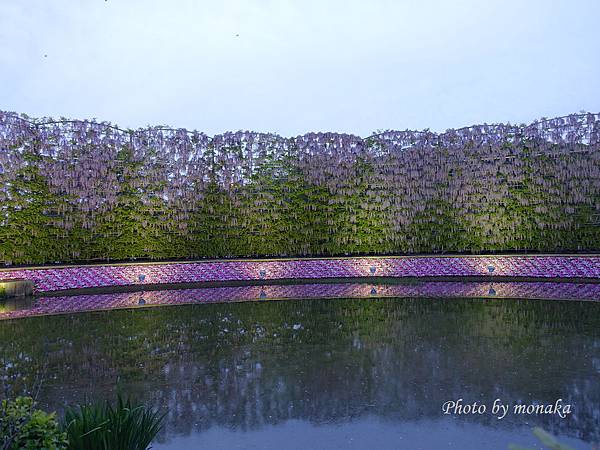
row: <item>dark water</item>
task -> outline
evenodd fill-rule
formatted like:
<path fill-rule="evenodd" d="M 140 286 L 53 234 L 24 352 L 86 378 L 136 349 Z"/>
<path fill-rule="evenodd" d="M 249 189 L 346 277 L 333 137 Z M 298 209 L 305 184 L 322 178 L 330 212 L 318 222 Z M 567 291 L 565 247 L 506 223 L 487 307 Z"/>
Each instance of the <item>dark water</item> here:
<path fill-rule="evenodd" d="M 37 317 L 0 322 L 0 352 L 2 376 L 14 395 L 31 387 L 39 374 L 45 374 L 39 397 L 41 407 L 62 411 L 65 405 L 96 398 L 111 398 L 118 388 L 160 408 L 168 408 L 166 426 L 154 448 L 161 449 L 321 449 L 370 448 L 385 449 L 506 449 L 509 443 L 534 446 L 537 442 L 530 433 L 533 426 L 541 426 L 575 448 L 589 449 L 600 440 L 600 302 L 481 299 L 370 299 L 268 301 L 259 303 L 192 305 L 84 313 L 49 317 Z M 564 419 L 555 414 L 512 414 L 513 404 L 554 404 L 558 398 L 571 405 L 571 412 Z M 473 415 L 443 415 L 443 402 L 461 398 L 467 403 L 477 401 L 487 406 L 487 413 Z M 495 398 L 511 406 L 511 411 L 500 421 L 489 410 Z"/>

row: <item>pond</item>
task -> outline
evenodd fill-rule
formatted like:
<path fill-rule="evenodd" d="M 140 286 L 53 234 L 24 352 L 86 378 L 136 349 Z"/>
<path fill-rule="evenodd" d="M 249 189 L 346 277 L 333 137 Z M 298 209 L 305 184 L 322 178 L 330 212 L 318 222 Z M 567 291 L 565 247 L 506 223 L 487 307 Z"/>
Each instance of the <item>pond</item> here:
<path fill-rule="evenodd" d="M 532 428 L 539 425 L 575 448 L 589 449 L 600 440 L 600 302 L 476 298 L 369 298 L 314 299 L 165 306 L 14 319 L 0 322 L 0 355 L 5 387 L 16 395 L 43 379 L 38 397 L 41 407 L 61 412 L 65 406 L 88 399 L 114 398 L 118 389 L 167 412 L 165 428 L 152 448 L 161 449 L 306 449 L 367 448 L 390 449 L 506 449 L 510 443 L 535 446 Z M 512 405 L 555 405 L 558 398 L 572 410 L 562 418 L 558 413 L 532 414 L 513 412 Z M 487 406 L 483 414 L 444 414 L 443 404 L 455 400 Z M 512 409 L 500 420 L 490 411 L 496 398 Z"/>

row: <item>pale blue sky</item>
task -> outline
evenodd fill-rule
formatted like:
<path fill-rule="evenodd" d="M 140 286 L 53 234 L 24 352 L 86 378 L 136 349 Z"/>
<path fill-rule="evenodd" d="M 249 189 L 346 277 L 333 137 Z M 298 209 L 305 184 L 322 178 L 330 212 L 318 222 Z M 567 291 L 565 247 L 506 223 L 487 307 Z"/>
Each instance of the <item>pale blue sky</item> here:
<path fill-rule="evenodd" d="M 163 124 L 193 128 L 212 134 L 229 130 L 246 129 L 292 135 L 325 130 L 367 135 L 378 129 L 432 129 L 438 131 L 482 122 L 522 122 L 584 110 L 600 112 L 600 0 L 436 0 L 395 1 L 375 0 L 214 1 L 188 0 L 0 0 L 0 109 L 40 116 L 49 115 L 106 120 L 128 127 Z"/>

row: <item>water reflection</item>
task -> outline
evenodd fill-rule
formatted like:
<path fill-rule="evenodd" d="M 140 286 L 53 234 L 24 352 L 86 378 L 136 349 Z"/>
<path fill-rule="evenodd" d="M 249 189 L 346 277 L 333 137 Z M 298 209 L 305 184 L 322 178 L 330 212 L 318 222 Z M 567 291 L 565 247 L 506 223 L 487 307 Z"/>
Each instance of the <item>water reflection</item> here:
<path fill-rule="evenodd" d="M 44 297 L 10 301 L 0 304 L 0 319 L 5 319 L 98 310 L 140 307 L 145 306 L 253 301 L 261 300 L 327 298 L 404 297 L 439 298 L 459 297 L 488 298 L 553 299 L 600 300 L 600 283 L 536 282 L 523 282 L 418 281 L 394 283 L 317 283 L 248 286 L 201 287 L 193 289 L 162 290 Z"/>
<path fill-rule="evenodd" d="M 596 302 L 504 300 L 489 298 L 468 299 L 374 298 L 364 299 L 267 301 L 109 311 L 12 320 L 0 322 L 0 339 L 3 376 L 14 393 L 29 388 L 38 373 L 46 371 L 39 401 L 46 407 L 61 410 L 65 405 L 88 398 L 112 397 L 118 384 L 122 390 L 169 411 L 166 428 L 160 438 L 165 448 L 216 447 L 216 442 L 239 442 L 242 448 L 286 448 L 272 444 L 286 439 L 320 448 L 356 448 L 370 432 L 380 448 L 420 448 L 400 445 L 398 439 L 422 435 L 425 448 L 456 448 L 506 448 L 508 442 L 528 443 L 531 426 L 540 425 L 552 432 L 588 443 L 600 440 L 600 304 Z M 565 419 L 550 415 L 525 417 L 510 415 L 500 421 L 489 414 L 455 418 L 441 415 L 441 405 L 449 399 L 491 403 L 497 397 L 508 403 L 553 403 L 559 397 L 572 404 L 575 412 Z M 365 430 L 352 445 L 347 439 L 351 430 Z M 369 297 L 372 285 L 361 286 Z M 502 292 L 501 283 L 493 283 L 497 293 Z"/>

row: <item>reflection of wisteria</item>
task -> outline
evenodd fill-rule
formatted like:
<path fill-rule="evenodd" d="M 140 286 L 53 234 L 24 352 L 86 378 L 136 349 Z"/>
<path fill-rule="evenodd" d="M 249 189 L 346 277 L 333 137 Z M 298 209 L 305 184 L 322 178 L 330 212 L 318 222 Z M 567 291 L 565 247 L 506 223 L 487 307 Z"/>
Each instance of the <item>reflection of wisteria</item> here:
<path fill-rule="evenodd" d="M 597 303 L 483 299 L 359 299 L 220 304 L 103 312 L 6 321 L 0 323 L 0 353 L 5 369 L 8 362 L 16 389 L 44 363 L 48 365 L 48 375 L 39 398 L 44 406 L 61 410 L 66 405 L 87 398 L 111 397 L 117 382 L 124 390 L 169 411 L 164 438 L 202 431 L 215 425 L 247 430 L 295 419 L 321 424 L 345 422 L 369 415 L 393 422 L 441 419 L 440 406 L 445 400 L 459 398 L 489 402 L 498 397 L 509 403 L 550 403 L 561 397 L 573 405 L 575 414 L 565 420 L 552 416 L 522 418 L 511 416 L 499 421 L 488 415 L 460 420 L 466 428 L 473 421 L 491 426 L 505 428 L 540 425 L 557 433 L 593 440 L 600 439 L 600 383 L 598 376 L 600 353 L 600 316 Z"/>
<path fill-rule="evenodd" d="M 385 297 L 407 297 L 438 298 L 453 297 L 543 299 L 572 300 L 600 300 L 600 283 L 532 282 L 478 282 L 459 281 L 455 282 L 418 282 L 407 284 L 339 283 L 316 284 L 244 286 L 165 290 L 103 294 L 78 295 L 58 297 L 41 297 L 32 302 L 24 302 L 20 307 L 18 302 L 11 303 L 13 310 L 0 312 L 0 319 L 5 319 L 43 315 L 146 306 L 203 303 L 219 303 L 281 299 L 342 298 Z"/>
<path fill-rule="evenodd" d="M 253 256 L 258 255 L 325 255 L 462 251 L 598 249 L 600 177 L 600 119 L 598 114 L 581 114 L 539 121 L 526 126 L 500 125 L 479 125 L 438 134 L 427 131 L 387 131 L 367 138 L 337 133 L 310 133 L 292 138 L 248 131 L 230 132 L 211 137 L 196 131 L 156 127 L 123 131 L 110 124 L 75 120 L 30 120 L 13 113 L 0 112 L 0 226 L 9 238 L 0 248 L 0 260 L 21 263 L 32 263 L 102 259 Z M 31 246 L 22 247 L 18 236 L 23 227 L 30 229 Z"/>
<path fill-rule="evenodd" d="M 485 256 L 481 257 L 408 257 L 280 260 L 264 261 L 227 261 L 203 262 L 78 266 L 59 268 L 40 268 L 9 270 L 0 270 L 0 279 L 22 278 L 33 281 L 37 292 L 110 286 L 258 280 L 346 278 L 369 277 L 409 277 L 464 276 L 566 278 L 600 278 L 600 256 Z"/>

